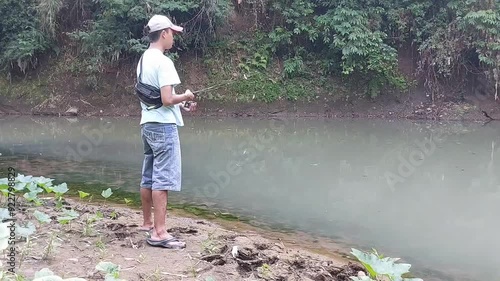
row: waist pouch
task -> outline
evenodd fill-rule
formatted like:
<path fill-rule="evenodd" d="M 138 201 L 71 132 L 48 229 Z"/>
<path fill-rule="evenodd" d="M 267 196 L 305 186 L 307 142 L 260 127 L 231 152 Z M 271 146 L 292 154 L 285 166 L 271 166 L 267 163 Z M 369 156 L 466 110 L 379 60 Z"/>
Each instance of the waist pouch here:
<path fill-rule="evenodd" d="M 161 99 L 161 92 L 158 88 L 142 83 L 142 62 L 143 56 L 141 56 L 140 65 L 140 71 L 139 78 L 135 86 L 135 94 L 139 99 L 143 103 L 148 106 L 147 110 L 156 109 L 162 107 L 163 103 Z"/>
<path fill-rule="evenodd" d="M 148 106 L 148 110 L 160 108 L 163 104 L 161 98 L 161 93 L 159 89 L 150 85 L 145 84 L 139 81 L 138 81 L 135 86 L 135 93 L 141 102 Z"/>

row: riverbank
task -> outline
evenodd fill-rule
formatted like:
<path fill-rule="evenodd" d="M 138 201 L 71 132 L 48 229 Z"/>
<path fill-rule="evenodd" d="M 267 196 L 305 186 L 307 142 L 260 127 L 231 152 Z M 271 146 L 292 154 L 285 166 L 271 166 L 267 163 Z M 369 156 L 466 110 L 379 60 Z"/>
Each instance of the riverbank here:
<path fill-rule="evenodd" d="M 274 237 L 265 237 L 262 233 L 249 229 L 231 230 L 216 222 L 189 216 L 173 210 L 168 212 L 167 227 L 171 234 L 186 242 L 186 249 L 176 250 L 151 247 L 146 243 L 147 233 L 138 229 L 142 217 L 139 210 L 119 205 L 101 202 L 90 203 L 65 197 L 62 210 L 57 210 L 54 198 L 42 198 L 43 206 L 34 207 L 24 204 L 15 217 L 21 222 L 33 221 L 36 231 L 29 236 L 28 244 L 24 238 L 16 243 L 19 250 L 16 261 L 20 266 L 17 273 L 32 279 L 36 271 L 46 268 L 64 278 L 77 277 L 89 280 L 103 280 L 105 274 L 95 268 L 101 262 L 110 262 L 120 267 L 119 278 L 128 280 L 346 280 L 364 269 L 358 264 L 353 263 L 337 254 L 323 255 L 307 249 L 299 244 L 295 245 Z M 65 210 L 74 210 L 79 216 L 63 224 L 56 220 Z M 46 214 L 47 222 L 43 223 L 38 219 L 39 212 Z"/>
<path fill-rule="evenodd" d="M 178 63 L 182 84 L 178 86 L 177 92 L 183 92 L 186 88 L 194 91 L 216 87 L 198 94 L 198 112 L 183 114 L 195 116 L 236 117 L 276 117 L 280 118 L 299 117 L 324 118 L 367 118 L 455 121 L 482 121 L 500 120 L 500 100 L 495 101 L 493 97 L 485 92 L 459 88 L 465 93 L 461 96 L 451 89 L 447 95 L 437 95 L 434 101 L 422 85 L 416 85 L 403 92 L 388 91 L 376 97 L 370 98 L 364 92 L 362 83 L 344 81 L 335 77 L 326 77 L 316 76 L 310 79 L 296 79 L 276 82 L 277 77 L 267 77 L 261 74 L 257 80 L 248 79 L 241 73 L 225 73 L 223 77 L 230 77 L 230 85 L 220 85 L 223 81 L 219 76 L 223 74 L 212 66 L 208 67 L 195 58 L 185 55 Z M 108 70 L 99 76 L 99 84 L 92 88 L 88 84 L 84 73 L 70 71 L 71 59 L 67 58 L 70 62 L 60 59 L 50 60 L 36 72 L 27 74 L 25 78 L 16 78 L 11 81 L 0 77 L 0 115 L 76 116 L 86 117 L 95 116 L 136 117 L 141 115 L 138 99 L 133 94 L 135 79 L 133 70 L 135 63 L 124 64 Z M 292 99 L 282 93 L 290 91 L 298 95 Z"/>
<path fill-rule="evenodd" d="M 198 112 L 183 114 L 191 116 L 232 117 L 264 117 L 287 118 L 305 117 L 310 118 L 348 118 L 381 119 L 433 120 L 446 121 L 475 121 L 486 122 L 494 120 L 500 120 L 500 103 L 473 97 L 463 101 L 443 101 L 434 103 L 421 101 L 417 98 L 410 98 L 403 100 L 386 97 L 374 101 L 360 99 L 355 101 L 313 102 L 295 102 L 283 101 L 271 103 L 247 102 L 242 103 L 230 102 L 222 102 L 202 99 L 198 101 Z M 36 105 L 24 104 L 12 101 L 7 104 L 0 103 L 0 115 L 66 116 L 97 117 L 101 116 L 116 117 L 140 117 L 140 108 L 134 96 L 116 98 L 113 103 L 96 99 L 89 102 L 84 99 L 77 99 L 61 96 L 44 100 Z"/>

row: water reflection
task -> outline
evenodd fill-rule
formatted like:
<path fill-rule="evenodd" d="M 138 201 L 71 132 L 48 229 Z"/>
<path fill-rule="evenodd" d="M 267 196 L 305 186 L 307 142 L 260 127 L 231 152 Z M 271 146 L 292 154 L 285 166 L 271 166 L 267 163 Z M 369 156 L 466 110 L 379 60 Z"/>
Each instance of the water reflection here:
<path fill-rule="evenodd" d="M 174 200 L 202 203 L 252 217 L 261 222 L 289 227 L 340 239 L 347 244 L 375 247 L 388 255 L 403 257 L 414 265 L 413 270 L 423 269 L 428 274 L 426 280 L 476 280 L 500 278 L 495 267 L 500 261 L 496 254 L 500 249 L 500 244 L 495 242 L 499 228 L 495 214 L 500 211 L 500 189 L 499 168 L 500 126 L 496 124 L 455 123 L 441 124 L 402 122 L 350 120 L 244 120 L 186 119 L 186 127 L 181 129 L 183 164 L 183 192 L 176 194 Z M 0 121 L 0 166 L 13 165 L 26 173 L 53 177 L 59 180 L 104 183 L 126 190 L 137 191 L 142 158 L 138 119 L 103 119 L 5 118 Z"/>

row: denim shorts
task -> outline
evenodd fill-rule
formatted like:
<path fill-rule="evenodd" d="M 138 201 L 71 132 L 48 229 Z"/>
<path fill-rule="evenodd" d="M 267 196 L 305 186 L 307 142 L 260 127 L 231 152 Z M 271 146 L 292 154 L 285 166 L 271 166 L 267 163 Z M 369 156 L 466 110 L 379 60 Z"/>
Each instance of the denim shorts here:
<path fill-rule="evenodd" d="M 152 123 L 146 123 L 141 126 L 141 135 L 144 148 L 144 157 L 142 173 L 141 187 L 156 190 L 177 191 L 181 191 L 181 155 L 180 144 L 177 126 L 176 124 Z"/>

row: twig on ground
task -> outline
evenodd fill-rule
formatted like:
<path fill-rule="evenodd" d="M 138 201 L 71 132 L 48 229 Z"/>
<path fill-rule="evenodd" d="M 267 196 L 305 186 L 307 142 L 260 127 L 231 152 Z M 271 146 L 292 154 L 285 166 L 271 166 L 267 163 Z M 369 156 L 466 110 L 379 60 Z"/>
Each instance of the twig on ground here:
<path fill-rule="evenodd" d="M 199 273 L 211 270 L 213 267 L 213 265 L 209 263 L 206 267 L 202 268 L 196 269 L 196 273 L 199 274 Z"/>
<path fill-rule="evenodd" d="M 288 250 L 287 249 L 282 240 L 280 239 L 282 238 L 278 238 L 284 250 Z"/>
<path fill-rule="evenodd" d="M 82 99 L 78 99 L 85 104 L 90 105 L 88 106 L 96 107 L 94 106 L 88 102 Z"/>
<path fill-rule="evenodd" d="M 177 274 L 165 272 L 161 272 L 161 274 L 170 276 L 174 276 L 183 278 L 187 278 L 188 277 L 187 275 Z"/>
<path fill-rule="evenodd" d="M 133 249 L 137 249 L 138 247 L 138 245 L 134 244 L 130 237 L 128 237 L 129 240 L 131 244 Z"/>

